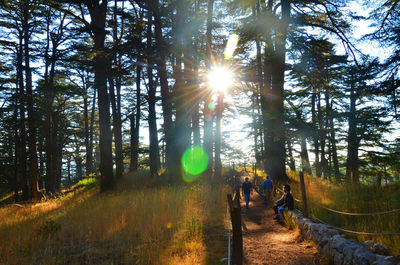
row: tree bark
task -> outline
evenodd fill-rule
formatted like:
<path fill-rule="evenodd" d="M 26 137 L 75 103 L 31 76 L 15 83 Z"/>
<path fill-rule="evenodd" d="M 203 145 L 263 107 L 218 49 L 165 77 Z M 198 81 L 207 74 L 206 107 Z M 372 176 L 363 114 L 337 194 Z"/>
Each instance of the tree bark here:
<path fill-rule="evenodd" d="M 329 136 L 331 147 L 331 154 L 333 165 L 333 169 L 335 181 L 337 183 L 339 182 L 341 177 L 340 176 L 339 165 L 337 153 L 336 136 L 334 123 L 332 105 L 333 105 L 333 101 L 332 99 L 330 103 L 329 100 L 326 101 L 327 107 L 327 118 L 329 126 L 329 132 L 330 138 Z M 329 95 L 326 95 L 326 99 L 328 99 Z"/>
<path fill-rule="evenodd" d="M 171 95 L 169 89 L 167 77 L 166 58 L 166 54 L 168 47 L 163 40 L 161 19 L 159 1 L 157 0 L 153 0 L 152 3 L 153 14 L 154 16 L 155 34 L 157 50 L 157 69 L 160 80 L 162 103 L 164 127 L 165 143 L 165 165 L 167 169 L 171 168 L 173 165 L 173 152 L 175 152 L 172 141 L 174 136 L 173 134 L 172 105 L 172 100 Z"/>
<path fill-rule="evenodd" d="M 274 56 L 274 67 L 272 67 L 272 88 L 271 108 L 272 140 L 270 152 L 271 152 L 271 177 L 279 182 L 287 182 L 288 178 L 286 174 L 285 161 L 286 161 L 285 142 L 284 110 L 283 102 L 284 100 L 284 85 L 286 54 L 286 41 L 287 33 L 290 17 L 290 0 L 281 0 L 282 17 L 276 30 L 275 40 L 276 52 L 276 56 Z"/>
<path fill-rule="evenodd" d="M 94 53 L 95 55 L 94 60 L 95 86 L 98 91 L 99 122 L 100 128 L 100 169 L 101 177 L 100 186 L 102 192 L 113 188 L 115 184 L 113 172 L 112 153 L 112 138 L 110 124 L 110 114 L 109 105 L 110 107 L 109 97 L 107 91 L 107 60 L 104 48 L 105 34 L 105 24 L 108 0 L 103 0 L 100 5 L 97 0 L 95 3 L 87 4 L 91 18 L 91 29 L 93 33 L 94 43 Z"/>
<path fill-rule="evenodd" d="M 265 51 L 263 65 L 264 69 L 264 75 L 262 81 L 262 85 L 260 89 L 261 106 L 262 120 L 262 126 L 263 144 L 264 150 L 262 159 L 264 167 L 265 172 L 270 175 L 275 183 L 277 182 L 276 175 L 272 175 L 273 166 L 272 162 L 273 158 L 272 143 L 272 117 L 271 113 L 272 109 L 271 99 L 272 87 L 272 69 L 274 54 L 274 46 L 272 40 L 272 28 L 268 28 L 264 33 L 265 41 L 266 41 L 264 49 Z M 265 11 L 265 17 L 272 17 L 272 1 L 269 1 Z"/>
<path fill-rule="evenodd" d="M 185 70 L 188 66 L 188 62 L 184 60 L 184 56 L 187 56 L 187 43 L 189 40 L 187 33 L 185 19 L 187 12 L 187 1 L 183 0 L 178 0 L 176 10 L 174 47 L 175 55 L 175 59 L 174 76 L 175 80 L 174 89 L 174 98 L 176 114 L 175 125 L 175 135 L 173 143 L 176 151 L 173 154 L 173 166 L 170 168 L 173 178 L 180 178 L 182 167 L 180 161 L 184 151 L 191 145 L 190 136 L 190 116 L 186 114 L 189 112 L 189 94 L 186 88 L 186 79 L 184 74 Z"/>
<path fill-rule="evenodd" d="M 91 113 L 90 119 L 91 119 L 90 123 L 89 138 L 89 145 L 87 150 L 86 151 L 86 166 L 89 173 L 93 173 L 94 169 L 93 168 L 93 147 L 94 127 L 94 121 L 96 105 L 96 89 L 94 89 L 93 94 L 93 99 Z"/>
<path fill-rule="evenodd" d="M 315 88 L 313 88 L 313 91 L 311 99 L 311 101 L 312 123 L 314 128 L 313 136 L 314 148 L 315 160 L 316 176 L 320 178 L 322 173 L 321 172 L 320 164 L 319 159 L 319 139 L 317 131 L 318 131 L 317 117 L 316 112 L 316 101 L 317 93 Z"/>
<path fill-rule="evenodd" d="M 28 118 L 29 136 L 28 140 L 29 148 L 29 175 L 30 191 L 31 199 L 35 201 L 40 200 L 41 196 L 38 185 L 38 160 L 37 156 L 36 135 L 36 125 L 34 108 L 33 103 L 32 78 L 32 71 L 30 65 L 30 49 L 29 44 L 30 40 L 30 36 L 29 19 L 30 21 L 29 7 L 25 5 L 24 10 L 24 18 L 23 22 L 24 38 L 24 53 L 26 85 L 26 93 L 28 114 Z"/>
<path fill-rule="evenodd" d="M 309 159 L 307 147 L 306 137 L 302 135 L 300 141 L 301 139 L 301 155 L 302 167 L 304 172 L 311 175 L 312 173 Z"/>
<path fill-rule="evenodd" d="M 108 70 L 108 75 L 107 73 L 109 84 L 109 92 L 113 119 L 112 120 L 114 137 L 115 151 L 116 175 L 116 179 L 121 179 L 123 172 L 124 168 L 123 161 L 122 138 L 122 126 L 120 110 L 117 105 L 115 92 L 115 88 L 114 77 L 115 75 L 112 69 L 112 63 L 110 59 Z"/>
<path fill-rule="evenodd" d="M 359 141 L 357 135 L 356 105 L 357 95 L 356 86 L 353 76 L 352 78 L 350 90 L 350 109 L 348 121 L 348 134 L 347 138 L 348 144 L 347 153 L 346 176 L 346 183 L 350 184 L 351 183 L 358 185 L 359 181 L 358 176 L 358 143 Z"/>
<path fill-rule="evenodd" d="M 217 110 L 216 124 L 215 141 L 215 176 L 216 180 L 221 180 L 222 171 L 221 152 L 221 128 L 223 109 L 224 109 L 223 102 L 224 95 L 221 91 L 218 95 Z"/>
<path fill-rule="evenodd" d="M 64 143 L 65 142 L 63 130 L 59 130 L 59 133 L 57 133 L 59 125 L 59 117 L 60 117 L 59 113 L 54 112 L 55 116 L 54 120 L 55 122 L 55 128 L 54 139 L 56 139 L 56 156 L 55 154 L 56 160 L 55 159 L 56 165 L 56 180 L 55 182 L 56 192 L 59 192 L 61 189 L 62 168 L 62 159 Z"/>
<path fill-rule="evenodd" d="M 25 107 L 26 101 L 25 92 L 25 88 L 23 76 L 23 67 L 22 63 L 23 57 L 23 33 L 21 33 L 17 50 L 17 79 L 19 94 L 19 112 L 20 116 L 19 127 L 20 151 L 19 154 L 21 183 L 22 193 L 22 200 L 25 201 L 29 200 L 30 196 L 29 182 L 27 168 L 27 159 L 26 144 L 27 146 L 26 137 L 26 128 Z"/>
<path fill-rule="evenodd" d="M 18 78 L 17 76 L 16 85 L 16 90 L 14 96 L 14 123 L 14 158 L 13 163 L 14 161 L 14 166 L 13 187 L 12 187 L 14 191 L 14 202 L 19 202 L 20 198 L 19 194 L 20 184 L 20 164 L 19 155 L 21 147 L 20 148 L 21 144 L 19 137 L 19 127 L 18 116 L 19 106 L 18 108 L 19 98 Z"/>
<path fill-rule="evenodd" d="M 46 61 L 45 77 L 46 97 L 46 119 L 45 126 L 46 134 L 45 132 L 46 140 L 46 179 L 45 184 L 46 188 L 46 192 L 53 194 L 56 192 L 56 152 L 57 144 L 56 140 L 57 134 L 57 130 L 53 119 L 55 115 L 53 108 L 53 104 L 55 96 L 54 84 L 55 66 L 55 48 L 53 45 L 52 54 L 50 57 L 50 59 L 47 50 L 45 55 Z M 50 72 L 47 70 L 50 65 Z M 49 40 L 49 33 L 48 35 L 48 42 Z"/>
<path fill-rule="evenodd" d="M 287 142 L 288 151 L 289 159 L 289 167 L 291 171 L 296 171 L 295 162 L 293 155 L 291 140 L 290 138 L 287 138 L 286 142 Z"/>
<path fill-rule="evenodd" d="M 204 116 L 204 137 L 203 141 L 204 149 L 207 154 L 209 158 L 209 163 L 207 169 L 207 173 L 210 178 L 212 178 L 212 170 L 214 158 L 213 151 L 213 116 L 211 108 L 210 110 L 211 96 L 211 92 L 207 92 L 205 96 L 204 108 L 203 112 Z M 208 0 L 207 18 L 206 39 L 206 46 L 207 50 L 206 59 L 206 65 L 207 69 L 211 69 L 210 68 L 212 57 L 212 20 L 213 16 L 214 0 Z"/>
<path fill-rule="evenodd" d="M 148 78 L 148 94 L 149 114 L 148 119 L 149 127 L 150 149 L 150 172 L 152 176 L 158 176 L 158 172 L 160 168 L 160 162 L 158 140 L 157 122 L 156 115 L 156 111 L 155 107 L 156 103 L 156 88 L 154 83 L 153 68 L 152 70 L 153 61 L 153 57 L 151 52 L 152 48 L 152 16 L 151 12 L 148 12 L 147 40 L 148 60 L 147 74 Z"/>
<path fill-rule="evenodd" d="M 139 146 L 140 121 L 141 115 L 141 74 L 142 68 L 138 63 L 136 70 L 136 113 L 133 115 L 132 113 L 131 122 L 131 159 L 130 170 L 136 172 L 138 171 Z"/>
<path fill-rule="evenodd" d="M 89 165 L 89 158 L 90 140 L 89 119 L 89 109 L 88 104 L 89 106 L 88 85 L 84 77 L 82 75 L 82 81 L 84 89 L 83 99 L 84 105 L 84 129 L 85 141 L 86 159 L 85 172 L 86 176 L 90 175 L 92 170 L 90 166 Z"/>
<path fill-rule="evenodd" d="M 325 134 L 326 132 L 325 127 L 325 123 L 321 106 L 321 93 L 318 93 L 317 98 L 317 108 L 318 126 L 319 124 L 318 133 L 319 141 L 321 148 L 321 160 L 320 158 L 321 164 L 320 163 L 321 173 L 321 177 L 323 174 L 324 179 L 326 179 L 327 178 L 326 165 L 327 164 L 325 156 L 325 138 L 326 138 Z"/>

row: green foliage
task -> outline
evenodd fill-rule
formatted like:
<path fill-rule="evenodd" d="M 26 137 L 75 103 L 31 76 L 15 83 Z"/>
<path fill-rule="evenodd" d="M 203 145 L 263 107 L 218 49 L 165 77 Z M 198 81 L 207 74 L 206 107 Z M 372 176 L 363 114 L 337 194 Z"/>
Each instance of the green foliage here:
<path fill-rule="evenodd" d="M 81 180 L 74 186 L 77 188 L 81 188 L 90 189 L 95 187 L 99 184 L 97 179 L 94 177 L 88 177 Z"/>
<path fill-rule="evenodd" d="M 309 212 L 315 217 L 326 223 L 345 229 L 354 231 L 376 233 L 395 233 L 400 232 L 400 212 L 391 213 L 380 215 L 375 215 L 357 216 L 345 215 L 332 212 L 316 204 L 317 203 L 329 208 L 344 212 L 355 213 L 372 213 L 390 211 L 396 209 L 400 209 L 400 183 L 379 187 L 375 185 L 363 185 L 357 186 L 341 184 L 333 184 L 313 176 L 305 175 L 305 181 Z M 394 255 L 400 253 L 400 243 L 395 236 L 374 236 L 358 235 L 349 233 L 348 236 L 357 238 L 361 242 L 371 239 L 389 246 L 392 250 Z M 301 195 L 298 175 L 293 172 L 287 172 L 293 181 L 292 185 L 292 192 L 294 197 L 301 200 Z M 301 209 L 302 204 L 296 201 L 296 208 Z"/>

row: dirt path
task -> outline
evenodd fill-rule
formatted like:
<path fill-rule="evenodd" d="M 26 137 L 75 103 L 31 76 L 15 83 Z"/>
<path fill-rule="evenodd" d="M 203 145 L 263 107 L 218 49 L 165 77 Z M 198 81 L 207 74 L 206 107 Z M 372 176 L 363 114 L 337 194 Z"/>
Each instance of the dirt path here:
<path fill-rule="evenodd" d="M 318 251 L 314 245 L 306 241 L 302 241 L 301 237 L 294 232 L 279 224 L 273 218 L 274 214 L 272 209 L 266 207 L 262 199 L 258 194 L 254 193 L 252 197 L 252 202 L 250 202 L 250 209 L 246 209 L 243 201 L 242 206 L 242 214 L 244 223 L 248 231 L 243 231 L 244 264 L 259 265 L 303 265 L 326 264 L 323 257 Z"/>

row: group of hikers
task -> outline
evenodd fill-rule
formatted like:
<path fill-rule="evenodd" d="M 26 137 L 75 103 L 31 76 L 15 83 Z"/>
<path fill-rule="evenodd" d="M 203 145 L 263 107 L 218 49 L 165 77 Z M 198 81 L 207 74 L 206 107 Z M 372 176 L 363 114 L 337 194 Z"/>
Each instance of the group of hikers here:
<path fill-rule="evenodd" d="M 274 219 L 278 221 L 276 222 L 283 223 L 283 214 L 286 208 L 290 211 L 294 210 L 294 200 L 291 194 L 290 189 L 290 185 L 287 184 L 283 186 L 283 191 L 284 193 L 281 198 L 274 202 L 273 208 L 275 213 Z M 265 180 L 261 183 L 259 193 L 263 195 L 266 204 L 269 205 L 272 200 L 273 191 L 274 185 L 272 181 L 268 175 Z M 250 197 L 253 192 L 253 186 L 248 177 L 247 176 L 242 184 L 242 195 L 244 196 L 246 204 L 246 209 L 250 209 L 249 208 Z"/>

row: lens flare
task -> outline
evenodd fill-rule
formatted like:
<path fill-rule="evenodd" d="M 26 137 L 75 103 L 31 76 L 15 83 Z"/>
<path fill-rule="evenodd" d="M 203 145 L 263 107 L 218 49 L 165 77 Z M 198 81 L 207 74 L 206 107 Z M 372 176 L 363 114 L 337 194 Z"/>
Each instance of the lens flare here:
<path fill-rule="evenodd" d="M 228 89 L 228 87 L 232 85 L 234 76 L 231 70 L 225 67 L 220 66 L 218 67 L 214 67 L 208 75 L 208 83 L 210 87 L 216 91 L 221 92 L 223 92 Z"/>
<path fill-rule="evenodd" d="M 208 104 L 208 108 L 211 110 L 214 110 L 216 106 L 215 102 L 211 101 L 213 102 L 211 102 Z"/>
<path fill-rule="evenodd" d="M 224 55 L 226 59 L 230 59 L 233 55 L 237 47 L 237 45 L 239 38 L 237 34 L 232 34 L 229 38 L 227 42 L 226 49 L 225 47 Z"/>
<path fill-rule="evenodd" d="M 208 161 L 209 159 L 207 153 L 201 147 L 197 146 L 193 146 L 193 147 L 188 148 L 184 153 L 181 159 L 182 166 L 186 174 L 182 174 L 185 181 L 190 182 L 194 181 L 196 177 L 196 175 L 198 175 L 206 170 L 208 165 Z"/>

